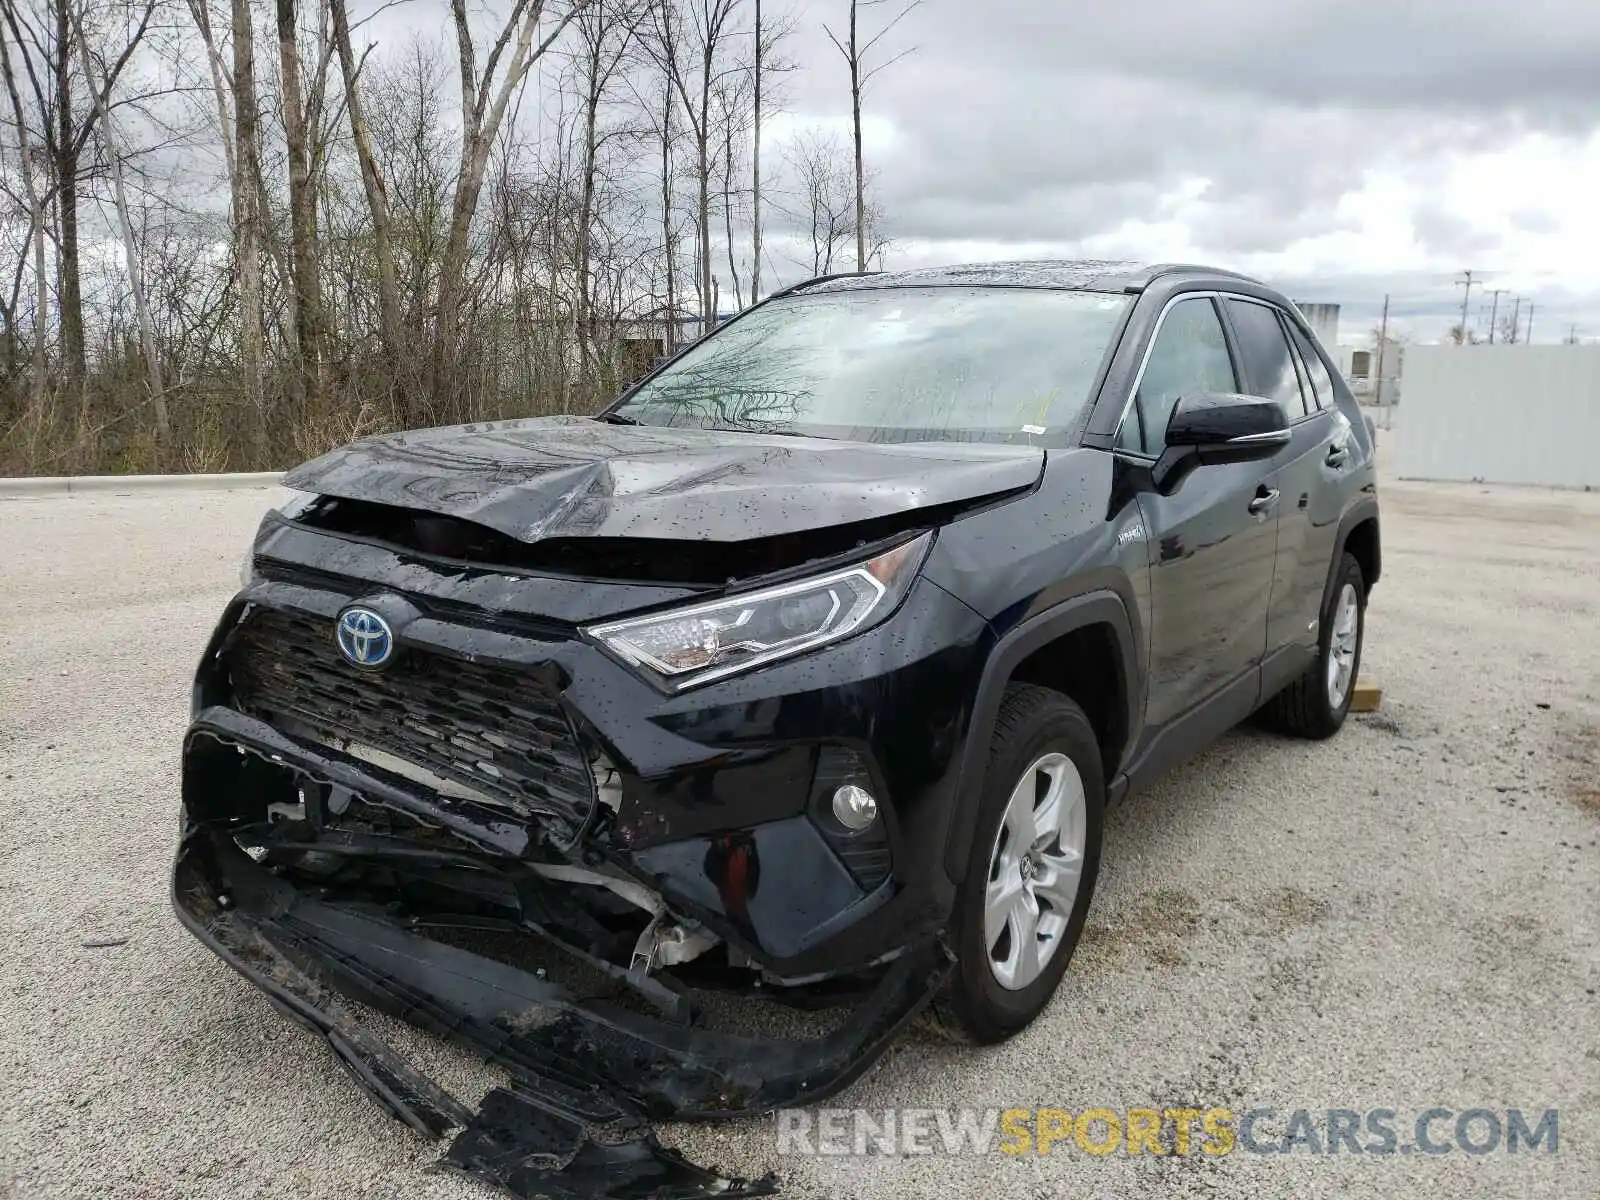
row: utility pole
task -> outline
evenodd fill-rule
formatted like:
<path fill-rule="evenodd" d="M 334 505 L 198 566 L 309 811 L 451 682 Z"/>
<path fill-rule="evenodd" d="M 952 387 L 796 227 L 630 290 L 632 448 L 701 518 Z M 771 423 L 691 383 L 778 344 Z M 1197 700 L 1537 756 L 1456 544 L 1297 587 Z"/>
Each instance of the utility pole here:
<path fill-rule="evenodd" d="M 1390 296 L 1386 294 L 1384 300 L 1377 348 L 1376 365 L 1374 373 L 1375 385 L 1375 403 L 1382 405 L 1382 386 L 1384 362 L 1387 340 L 1387 324 L 1390 301 Z"/>
<path fill-rule="evenodd" d="M 1534 312 L 1535 306 L 1530 298 L 1528 315 L 1527 330 L 1525 340 L 1525 344 L 1532 345 L 1532 336 Z"/>
<path fill-rule="evenodd" d="M 1570 345 L 1574 345 L 1578 344 L 1578 340 L 1577 333 L 1578 327 L 1576 323 L 1569 325 L 1569 333 L 1565 343 Z"/>
<path fill-rule="evenodd" d="M 1495 343 L 1498 301 L 1500 295 L 1509 293 L 1509 289 L 1501 288 L 1491 289 L 1492 298 L 1488 341 L 1491 345 Z"/>
<path fill-rule="evenodd" d="M 1511 330 L 1513 342 L 1520 330 L 1520 311 L 1522 300 L 1521 295 L 1514 297 L 1514 306 Z"/>
<path fill-rule="evenodd" d="M 1460 321 L 1461 345 L 1466 345 L 1468 341 L 1468 307 L 1472 288 L 1474 284 L 1473 271 L 1469 269 L 1463 272 L 1464 278 L 1456 281 L 1456 286 L 1464 286 L 1464 291 Z"/>

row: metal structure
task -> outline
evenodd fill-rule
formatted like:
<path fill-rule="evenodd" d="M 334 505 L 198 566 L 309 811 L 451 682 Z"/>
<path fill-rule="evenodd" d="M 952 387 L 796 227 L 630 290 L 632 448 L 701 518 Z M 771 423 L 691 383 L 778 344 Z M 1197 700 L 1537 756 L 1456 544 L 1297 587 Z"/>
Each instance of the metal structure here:
<path fill-rule="evenodd" d="M 1498 344 L 1493 346 L 1411 346 L 1404 360 L 1404 432 L 1397 446 L 1402 477 L 1579 487 L 1600 486 L 1600 463 L 1592 449 L 1600 435 L 1600 346 Z"/>

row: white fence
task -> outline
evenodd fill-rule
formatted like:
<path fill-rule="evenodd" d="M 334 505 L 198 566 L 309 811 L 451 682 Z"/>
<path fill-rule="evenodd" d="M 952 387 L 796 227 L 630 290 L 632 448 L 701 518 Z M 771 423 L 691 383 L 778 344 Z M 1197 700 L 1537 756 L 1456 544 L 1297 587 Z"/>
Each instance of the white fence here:
<path fill-rule="evenodd" d="M 1397 473 L 1404 478 L 1483 481 L 1570 487 L 1600 487 L 1600 346 L 1482 346 L 1410 346 L 1404 360 L 1402 418 L 1405 437 L 1399 439 Z"/>

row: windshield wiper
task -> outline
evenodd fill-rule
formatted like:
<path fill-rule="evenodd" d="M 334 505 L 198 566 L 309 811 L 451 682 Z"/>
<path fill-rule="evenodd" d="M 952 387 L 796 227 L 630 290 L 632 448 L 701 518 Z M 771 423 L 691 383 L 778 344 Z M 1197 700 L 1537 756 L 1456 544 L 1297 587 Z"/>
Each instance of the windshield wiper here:
<path fill-rule="evenodd" d="M 641 424 L 638 420 L 615 413 L 605 413 L 594 419 L 609 423 L 619 425 L 637 426 Z"/>
<path fill-rule="evenodd" d="M 834 440 L 815 434 L 804 433 L 793 429 L 769 428 L 712 425 L 702 427 L 712 431 L 729 432 L 758 435 L 803 438 L 819 440 Z"/>

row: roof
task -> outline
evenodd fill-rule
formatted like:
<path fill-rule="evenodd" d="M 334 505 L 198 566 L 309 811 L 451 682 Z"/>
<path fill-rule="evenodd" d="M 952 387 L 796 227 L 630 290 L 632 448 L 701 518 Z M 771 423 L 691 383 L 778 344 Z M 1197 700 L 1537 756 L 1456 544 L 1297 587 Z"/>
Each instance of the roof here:
<path fill-rule="evenodd" d="M 1142 290 L 1158 276 L 1175 272 L 1244 278 L 1233 272 L 1195 265 L 1173 264 L 1149 264 L 1118 260 L 1042 260 L 984 263 L 925 268 L 916 270 L 833 276 L 798 286 L 808 293 L 873 288 L 913 286 L 1005 286 L 1117 292 Z"/>

